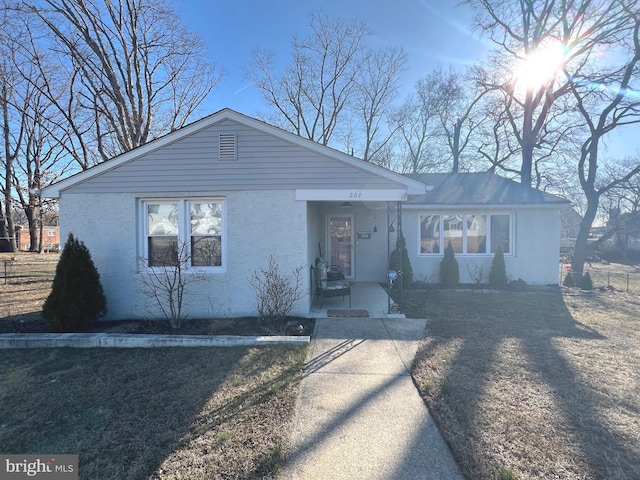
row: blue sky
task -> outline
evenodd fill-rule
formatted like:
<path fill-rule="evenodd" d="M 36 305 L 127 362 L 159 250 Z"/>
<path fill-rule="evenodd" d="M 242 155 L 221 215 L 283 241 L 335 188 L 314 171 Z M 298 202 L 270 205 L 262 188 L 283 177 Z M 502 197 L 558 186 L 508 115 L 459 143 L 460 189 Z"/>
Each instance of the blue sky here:
<path fill-rule="evenodd" d="M 210 55 L 226 72 L 224 79 L 202 106 L 198 116 L 204 116 L 226 107 L 254 116 L 260 112 L 265 112 L 265 106 L 257 90 L 244 76 L 243 69 L 249 63 L 251 49 L 258 48 L 274 51 L 279 64 L 289 63 L 292 36 L 305 37 L 309 31 L 308 24 L 310 11 L 321 9 L 330 16 L 348 19 L 357 18 L 366 22 L 372 32 L 367 41 L 370 46 L 401 46 L 408 55 L 408 69 L 402 77 L 401 99 L 411 92 L 416 81 L 437 67 L 461 69 L 480 60 L 492 45 L 471 28 L 472 13 L 466 5 L 458 6 L 456 0 L 178 0 L 173 3 L 186 25 L 202 36 L 208 46 Z M 616 158 L 640 154 L 640 147 L 637 137 L 631 135 L 632 126 L 612 133 L 602 148 Z"/>
<path fill-rule="evenodd" d="M 366 22 L 373 34 L 366 41 L 372 46 L 402 46 L 408 55 L 409 63 L 403 78 L 403 93 L 408 93 L 418 79 L 424 77 L 436 66 L 460 68 L 477 60 L 485 49 L 480 38 L 470 30 L 471 15 L 465 7 L 455 7 L 455 0 L 297 0 L 235 0 L 224 2 L 213 0 L 179 0 L 174 4 L 186 24 L 203 37 L 208 46 L 210 55 L 226 72 L 226 76 L 203 107 L 203 115 L 228 107 L 252 116 L 265 108 L 257 91 L 244 76 L 243 69 L 249 63 L 251 49 L 258 48 L 275 51 L 279 62 L 289 62 L 291 40 L 294 35 L 305 37 L 308 32 L 309 13 L 315 9 L 321 9 L 331 17 L 358 18 Z"/>

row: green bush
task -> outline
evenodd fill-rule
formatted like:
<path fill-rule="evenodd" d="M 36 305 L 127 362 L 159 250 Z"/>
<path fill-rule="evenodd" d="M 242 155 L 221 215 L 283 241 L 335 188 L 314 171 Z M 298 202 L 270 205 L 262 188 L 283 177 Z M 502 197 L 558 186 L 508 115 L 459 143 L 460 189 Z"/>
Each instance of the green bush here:
<path fill-rule="evenodd" d="M 566 275 L 563 282 L 563 286 L 571 288 L 575 287 L 575 281 L 574 279 L 571 271 L 568 271 Z"/>
<path fill-rule="evenodd" d="M 90 323 L 106 313 L 106 301 L 98 272 L 85 245 L 70 234 L 64 247 L 57 265 L 51 292 L 45 301 L 43 306 L 42 315 L 52 331 L 59 332 L 70 332 L 82 330 Z"/>
<path fill-rule="evenodd" d="M 519 278 L 517 280 L 513 280 L 509 282 L 508 283 L 508 288 L 513 291 L 526 291 L 528 286 L 526 282 L 523 279 Z"/>
<path fill-rule="evenodd" d="M 396 243 L 396 249 L 393 250 L 390 255 L 390 269 L 402 274 L 402 279 L 403 285 L 408 286 L 413 283 L 413 273 L 404 236 L 400 232 L 400 236 Z"/>
<path fill-rule="evenodd" d="M 583 290 L 593 290 L 593 283 L 590 274 L 586 271 L 581 280 L 580 288 Z"/>
<path fill-rule="evenodd" d="M 459 266 L 451 243 L 449 241 L 444 251 L 444 257 L 440 264 L 439 276 L 441 284 L 447 287 L 455 287 L 459 282 Z"/>
<path fill-rule="evenodd" d="M 506 267 L 505 262 L 504 255 L 501 248 L 498 248 L 494 255 L 489 275 L 489 283 L 492 287 L 497 288 L 503 288 L 507 286 L 508 281 L 506 273 Z"/>

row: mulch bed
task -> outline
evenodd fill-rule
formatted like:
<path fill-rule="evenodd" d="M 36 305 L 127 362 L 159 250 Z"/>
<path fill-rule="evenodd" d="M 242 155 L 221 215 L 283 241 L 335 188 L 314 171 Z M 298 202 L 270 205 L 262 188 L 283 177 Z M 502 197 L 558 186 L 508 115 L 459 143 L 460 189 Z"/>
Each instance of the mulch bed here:
<path fill-rule="evenodd" d="M 206 335 L 311 335 L 314 327 L 314 319 L 295 317 L 289 317 L 283 327 L 279 328 L 266 325 L 260 325 L 255 317 L 243 317 L 234 319 L 187 319 L 179 329 L 172 329 L 168 321 L 164 320 L 134 320 L 100 321 L 84 331 L 94 333 L 156 334 Z M 0 333 L 46 333 L 50 331 L 43 319 L 32 319 L 25 321 L 10 319 L 0 319 Z"/>

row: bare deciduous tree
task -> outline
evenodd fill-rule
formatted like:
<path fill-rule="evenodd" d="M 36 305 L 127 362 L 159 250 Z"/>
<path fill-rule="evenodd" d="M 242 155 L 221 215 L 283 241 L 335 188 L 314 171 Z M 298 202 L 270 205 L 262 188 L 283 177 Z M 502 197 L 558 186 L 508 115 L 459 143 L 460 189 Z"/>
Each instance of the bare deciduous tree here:
<path fill-rule="evenodd" d="M 460 165 L 464 152 L 473 142 L 474 135 L 490 117 L 484 114 L 480 108 L 483 98 L 491 92 L 491 88 L 483 88 L 477 78 L 477 72 L 481 70 L 479 66 L 471 69 L 464 75 L 452 70 L 445 71 L 441 68 L 437 69 L 434 73 L 442 98 L 438 113 L 446 142 L 451 156 L 452 164 L 451 171 L 457 173 L 460 169 Z"/>
<path fill-rule="evenodd" d="M 183 126 L 221 78 L 214 65 L 204 61 L 204 45 L 201 39 L 185 28 L 177 15 L 164 1 L 126 0 L 115 2 L 104 0 L 41 0 L 26 3 L 27 12 L 39 20 L 46 31 L 50 34 L 49 45 L 66 69 L 68 93 L 62 100 L 56 95 L 50 96 L 71 127 L 69 134 L 79 138 L 81 150 L 88 139 L 96 145 L 102 161 L 137 147 L 160 134 Z M 81 168 L 89 166 L 83 161 Z"/>
<path fill-rule="evenodd" d="M 275 108 L 276 115 L 273 119 L 282 127 L 299 135 L 325 145 L 329 144 L 357 91 L 359 71 L 363 64 L 363 38 L 369 33 L 366 24 L 356 20 L 331 19 L 321 11 L 313 11 L 310 16 L 311 35 L 303 39 L 293 38 L 291 61 L 282 74 L 276 73 L 274 53 L 257 50 L 253 50 L 251 64 L 246 70 L 246 74 L 259 89 L 268 106 Z"/>
<path fill-rule="evenodd" d="M 3 28 L 0 34 L 0 48 L 3 60 L 3 112 L 6 119 L 3 123 L 5 159 L 4 181 L 7 204 L 23 210 L 30 234 L 30 250 L 37 251 L 41 249 L 42 235 L 38 242 L 38 228 L 41 229 L 42 207 L 41 200 L 34 191 L 45 186 L 59 175 L 64 174 L 66 165 L 70 160 L 63 161 L 64 150 L 54 132 L 60 132 L 59 123 L 60 119 L 49 99 L 42 91 L 44 76 L 42 70 L 31 62 L 32 54 L 26 54 L 32 45 L 33 38 L 23 15 L 3 2 L 2 11 L 4 17 Z M 7 230 L 13 230 L 11 219 L 7 213 L 8 223 Z"/>
<path fill-rule="evenodd" d="M 428 171 L 442 171 L 447 163 L 446 157 L 438 148 L 442 149 L 442 142 L 436 141 L 441 134 L 440 114 L 445 97 L 442 96 L 440 90 L 439 75 L 437 71 L 421 79 L 415 84 L 415 92 L 407 98 L 403 104 L 395 113 L 392 118 L 392 123 L 397 130 L 397 134 L 400 138 L 399 143 L 400 155 L 402 159 L 402 164 L 400 168 L 403 173 L 422 173 Z"/>
<path fill-rule="evenodd" d="M 24 120 L 14 107 L 17 102 L 19 81 L 19 77 L 12 61 L 12 47 L 11 30 L 7 15 L 7 9 L 3 7 L 0 11 L 0 61 L 0 135 L 2 139 L 2 152 L 0 157 L 2 168 L 0 172 L 0 192 L 2 196 L 0 218 L 0 246 L 5 250 L 12 252 L 16 251 L 15 230 L 13 212 L 13 173 L 14 163 L 17 157 L 24 132 Z"/>
<path fill-rule="evenodd" d="M 581 273 L 591 247 L 588 242 L 589 233 L 597 214 L 601 196 L 609 191 L 620 187 L 637 178 L 640 173 L 640 160 L 636 158 L 629 165 L 619 162 L 614 165 L 609 165 L 607 179 L 597 173 L 606 164 L 600 157 L 599 149 L 606 136 L 614 130 L 627 126 L 640 124 L 640 105 L 638 69 L 640 65 L 640 12 L 637 7 L 638 2 L 629 2 L 626 13 L 629 20 L 625 34 L 620 40 L 619 47 L 615 52 L 618 62 L 601 71 L 599 75 L 583 76 L 578 72 L 573 72 L 567 68 L 567 75 L 572 77 L 571 92 L 575 99 L 578 111 L 587 125 L 588 132 L 581 146 L 578 164 L 578 177 L 586 199 L 586 207 L 576 241 L 572 263 L 573 272 Z"/>
<path fill-rule="evenodd" d="M 585 0 L 574 2 L 539 1 L 483 0 L 466 2 L 476 10 L 475 25 L 490 36 L 497 48 L 490 57 L 490 63 L 495 66 L 493 79 L 487 82 L 488 86 L 498 88 L 506 95 L 505 110 L 511 129 L 521 148 L 520 176 L 522 184 L 531 185 L 537 153 L 541 146 L 541 137 L 557 125 L 562 110 L 558 109 L 557 100 L 570 92 L 574 77 L 562 75 L 566 66 L 577 76 L 588 78 L 596 74 L 601 65 L 597 58 L 602 49 L 619 42 L 629 28 L 629 11 L 637 8 L 638 0 Z M 524 65 L 541 52 L 554 48 L 558 55 L 541 60 L 534 68 L 545 71 L 541 77 L 539 71 L 521 72 L 519 65 Z"/>
<path fill-rule="evenodd" d="M 357 78 L 358 92 L 355 108 L 362 128 L 358 130 L 358 135 L 364 137 L 364 144 L 361 149 L 361 158 L 366 161 L 372 161 L 379 157 L 392 137 L 395 130 L 391 128 L 388 122 L 393 102 L 398 93 L 400 75 L 404 69 L 407 60 L 406 55 L 401 49 L 390 47 L 379 51 L 372 51 L 368 54 Z"/>
<path fill-rule="evenodd" d="M 332 19 L 320 11 L 313 11 L 310 16 L 311 35 L 305 38 L 293 40 L 291 58 L 281 72 L 273 53 L 255 49 L 250 64 L 245 71 L 246 75 L 258 88 L 271 111 L 267 116 L 268 120 L 287 130 L 325 145 L 343 143 L 351 154 L 357 153 L 363 159 L 375 162 L 392 137 L 387 118 L 391 105 L 397 94 L 399 78 L 405 67 L 406 55 L 402 49 L 390 47 L 377 50 L 366 47 L 364 41 L 369 32 L 368 27 L 359 20 Z"/>

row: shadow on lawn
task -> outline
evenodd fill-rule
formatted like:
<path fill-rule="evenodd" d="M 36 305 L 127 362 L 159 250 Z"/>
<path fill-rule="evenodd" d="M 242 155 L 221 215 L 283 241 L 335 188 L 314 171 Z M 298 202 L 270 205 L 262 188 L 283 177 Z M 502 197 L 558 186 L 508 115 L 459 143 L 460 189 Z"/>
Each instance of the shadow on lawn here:
<path fill-rule="evenodd" d="M 558 476 L 564 478 L 632 478 L 638 474 L 637 466 L 640 462 L 640 452 L 626 439 L 607 424 L 598 406 L 597 394 L 585 385 L 556 343 L 560 340 L 601 342 L 607 340 L 596 331 L 576 321 L 568 310 L 561 294 L 487 294 L 458 294 L 450 292 L 427 293 L 426 305 L 428 321 L 424 341 L 416 356 L 413 374 L 417 384 L 465 474 L 471 478 L 494 478 L 503 458 L 516 458 L 520 465 L 530 469 L 527 475 L 542 477 Z M 561 444 L 563 451 L 554 451 L 553 447 Z M 433 379 L 436 369 L 440 383 Z"/>
<path fill-rule="evenodd" d="M 216 461 L 215 457 L 207 457 L 207 449 L 216 450 L 220 426 L 234 422 L 233 417 L 254 405 L 266 404 L 275 392 L 273 385 L 288 386 L 286 371 L 272 378 L 258 378 L 261 372 L 251 370 L 253 362 L 269 364 L 268 349 L 253 349 L 253 359 L 249 348 L 219 349 L 80 349 L 10 350 L 0 351 L 0 385 L 9 386 L 0 397 L 0 450 L 6 453 L 79 454 L 81 478 L 150 478 L 166 459 L 172 459 L 163 467 L 170 476 L 189 475 L 200 467 L 193 459 Z M 261 466 L 245 459 L 243 468 L 254 468 L 249 472 L 240 472 L 239 478 L 259 476 Z M 224 387 L 226 378 L 235 376 L 238 384 Z M 198 439 L 206 433 L 213 442 L 200 444 Z M 254 449 L 270 448 L 266 441 Z M 236 431 L 230 430 L 232 444 Z M 196 446 L 198 451 L 183 451 Z"/>

